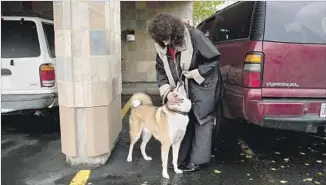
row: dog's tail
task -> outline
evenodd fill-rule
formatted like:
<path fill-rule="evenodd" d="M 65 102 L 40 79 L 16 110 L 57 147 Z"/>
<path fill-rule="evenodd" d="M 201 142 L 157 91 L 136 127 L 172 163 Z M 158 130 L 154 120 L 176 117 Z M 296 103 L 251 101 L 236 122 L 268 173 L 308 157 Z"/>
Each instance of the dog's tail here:
<path fill-rule="evenodd" d="M 141 105 L 153 105 L 152 100 L 150 96 L 144 93 L 138 93 L 134 94 L 131 98 L 131 102 L 132 108 L 135 108 Z"/>

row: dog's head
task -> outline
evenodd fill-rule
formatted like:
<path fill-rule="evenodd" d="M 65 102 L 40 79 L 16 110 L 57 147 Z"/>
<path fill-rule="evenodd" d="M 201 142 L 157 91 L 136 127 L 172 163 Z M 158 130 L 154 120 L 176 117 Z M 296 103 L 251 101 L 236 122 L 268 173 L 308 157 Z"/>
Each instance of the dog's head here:
<path fill-rule="evenodd" d="M 184 100 L 180 103 L 173 103 L 169 102 L 166 104 L 167 108 L 173 111 L 177 111 L 187 113 L 191 110 L 192 104 L 191 100 L 187 98 L 188 97 L 183 94 L 184 93 L 179 93 L 175 91 L 175 93 L 177 93 L 179 98 L 183 99 Z"/>

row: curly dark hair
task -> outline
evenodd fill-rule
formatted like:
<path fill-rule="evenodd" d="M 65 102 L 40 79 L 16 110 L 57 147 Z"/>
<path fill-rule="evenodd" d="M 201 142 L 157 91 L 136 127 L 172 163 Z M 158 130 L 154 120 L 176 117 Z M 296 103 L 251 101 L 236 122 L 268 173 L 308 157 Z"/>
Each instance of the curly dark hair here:
<path fill-rule="evenodd" d="M 164 47 L 163 41 L 166 40 L 171 39 L 171 44 L 175 46 L 179 46 L 183 44 L 184 35 L 185 25 L 181 20 L 171 15 L 163 13 L 161 13 L 155 17 L 149 25 L 148 30 L 148 31 L 151 36 L 155 41 L 156 42 L 163 47 Z"/>

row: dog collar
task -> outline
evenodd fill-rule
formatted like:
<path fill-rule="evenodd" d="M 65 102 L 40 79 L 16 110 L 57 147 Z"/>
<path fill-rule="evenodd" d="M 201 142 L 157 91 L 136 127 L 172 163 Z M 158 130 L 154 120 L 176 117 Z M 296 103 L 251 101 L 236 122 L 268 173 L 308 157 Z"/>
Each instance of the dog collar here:
<path fill-rule="evenodd" d="M 172 111 L 179 114 L 187 116 L 188 114 L 188 112 L 177 111 L 171 110 Z"/>
<path fill-rule="evenodd" d="M 167 105 L 166 107 L 169 111 L 177 113 L 183 115 L 187 116 L 188 114 L 188 112 L 186 112 L 175 110 L 170 109 Z"/>

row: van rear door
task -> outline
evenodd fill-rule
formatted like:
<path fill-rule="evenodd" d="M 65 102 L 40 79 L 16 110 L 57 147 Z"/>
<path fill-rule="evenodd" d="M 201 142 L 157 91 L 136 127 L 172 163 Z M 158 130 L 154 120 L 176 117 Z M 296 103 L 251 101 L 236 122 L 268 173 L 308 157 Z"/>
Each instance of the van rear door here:
<path fill-rule="evenodd" d="M 265 55 L 263 79 L 263 88 L 270 88 L 313 89 L 321 91 L 326 90 L 326 2 L 316 2 L 290 1 L 286 2 L 274 1 L 266 1 L 266 18 L 263 51 Z M 313 97 L 314 92 L 309 95 L 307 94 L 304 96 Z M 278 96 L 275 92 L 272 96 Z M 287 96 L 283 94 L 282 97 Z M 286 93 L 286 91 L 281 92 Z M 264 89 L 263 94 L 264 97 Z"/>
<path fill-rule="evenodd" d="M 40 45 L 39 36 L 38 36 L 41 31 L 38 27 L 36 22 L 31 19 L 27 18 L 22 19 L 17 17 L 3 17 L 1 23 L 1 78 L 2 94 L 26 94 L 35 93 L 35 90 L 41 90 L 39 72 L 41 61 L 41 49 Z"/>

